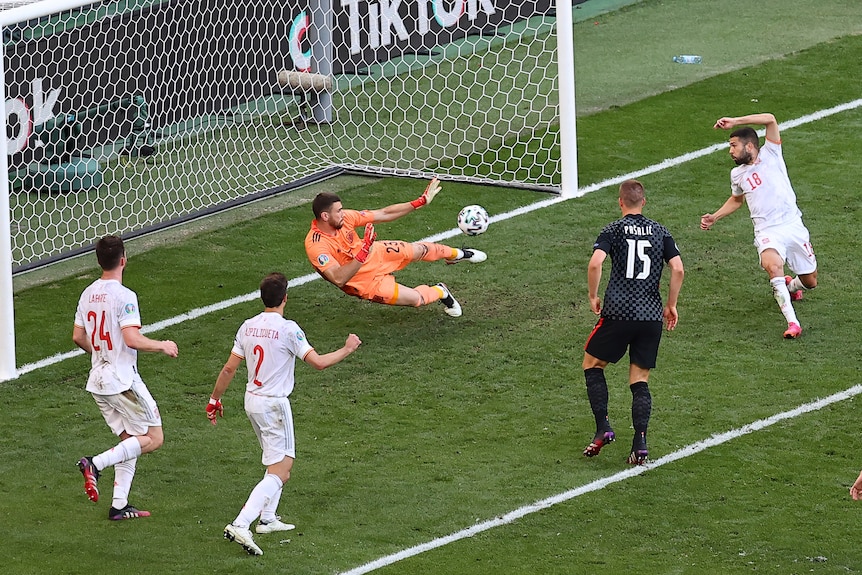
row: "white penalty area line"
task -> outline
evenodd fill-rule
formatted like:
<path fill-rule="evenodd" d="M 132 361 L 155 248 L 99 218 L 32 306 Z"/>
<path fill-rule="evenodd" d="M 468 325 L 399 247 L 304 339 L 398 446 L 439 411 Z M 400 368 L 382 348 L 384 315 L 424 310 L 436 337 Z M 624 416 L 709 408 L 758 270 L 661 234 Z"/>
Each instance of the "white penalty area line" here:
<path fill-rule="evenodd" d="M 489 530 L 509 524 L 521 518 L 588 493 L 602 489 L 610 485 L 644 473 L 648 471 L 696 454 L 734 439 L 766 428 L 784 420 L 791 419 L 810 412 L 817 411 L 834 403 L 846 400 L 862 393 L 862 385 L 856 385 L 846 390 L 824 398 L 746 425 L 689 445 L 643 466 L 635 466 L 615 474 L 545 499 L 540 500 L 493 519 L 482 522 L 447 536 L 405 549 L 397 553 L 383 557 L 356 568 L 341 573 L 338 575 L 362 575 L 406 559 Z"/>
<path fill-rule="evenodd" d="M 687 162 L 727 148 L 727 143 L 720 143 L 675 157 L 627 174 L 614 177 L 579 189 L 571 196 L 557 196 L 490 217 L 490 223 L 503 221 L 579 197 L 610 186 L 618 185 L 628 179 L 638 178 L 680 165 Z M 259 291 L 246 294 L 193 310 L 142 328 L 142 333 L 151 333 L 231 307 L 238 304 L 256 300 L 259 296 Z M 862 98 L 779 124 L 780 129 L 788 129 L 812 122 L 862 106 Z M 30 364 L 25 364 L 18 369 L 19 376 L 63 361 L 70 358 L 83 354 L 83 350 L 74 350 L 51 356 Z M 417 241 L 438 242 L 461 234 L 460 229 L 455 228 Z M 291 279 L 288 285 L 294 287 L 319 279 L 319 275 L 315 273 Z"/>

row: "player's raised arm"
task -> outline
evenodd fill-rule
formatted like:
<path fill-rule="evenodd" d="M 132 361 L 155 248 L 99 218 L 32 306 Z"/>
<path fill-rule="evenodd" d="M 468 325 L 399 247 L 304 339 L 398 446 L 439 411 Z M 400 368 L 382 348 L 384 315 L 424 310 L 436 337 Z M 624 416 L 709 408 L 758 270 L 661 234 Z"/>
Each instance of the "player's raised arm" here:
<path fill-rule="evenodd" d="M 766 127 L 766 138 L 776 143 L 780 143 L 780 132 L 777 121 L 774 115 L 770 113 L 758 113 L 739 117 L 723 117 L 717 120 L 713 127 L 716 129 L 731 129 L 735 127 L 749 125 L 759 125 Z"/>
<path fill-rule="evenodd" d="M 322 370 L 338 363 L 354 352 L 361 344 L 359 337 L 351 333 L 347 338 L 343 347 L 332 352 L 322 355 L 318 354 L 314 349 L 310 350 L 302 359 L 306 363 L 318 370 Z"/>
<path fill-rule="evenodd" d="M 399 218 L 425 205 L 430 203 L 441 189 L 438 179 L 434 176 L 420 197 L 413 201 L 395 204 L 376 210 L 372 210 L 375 222 L 388 222 Z"/>
<path fill-rule="evenodd" d="M 438 178 L 434 176 L 420 197 L 410 202 L 414 209 L 417 209 L 427 204 L 431 203 L 434 198 L 441 188 Z"/>

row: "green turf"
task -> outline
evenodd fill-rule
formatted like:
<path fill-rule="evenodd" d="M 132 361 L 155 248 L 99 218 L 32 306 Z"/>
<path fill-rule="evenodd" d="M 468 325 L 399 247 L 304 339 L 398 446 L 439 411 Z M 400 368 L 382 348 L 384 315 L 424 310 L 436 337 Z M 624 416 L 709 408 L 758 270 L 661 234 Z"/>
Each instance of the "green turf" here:
<path fill-rule="evenodd" d="M 497 224 L 472 242 L 491 256 L 480 266 L 417 264 L 399 275 L 404 283 L 447 281 L 465 308 L 464 317 L 452 321 L 437 307 L 414 310 L 377 306 L 349 298 L 319 280 L 291 290 L 288 311 L 321 352 L 340 346 L 348 331 L 360 334 L 364 346 L 343 364 L 321 373 L 299 365 L 294 402 L 299 458 L 283 498 L 282 514 L 299 526 L 295 533 L 257 537 L 266 554 L 252 559 L 220 535 L 263 472 L 253 434 L 242 412 L 240 380 L 226 396 L 227 417 L 213 429 L 202 410 L 240 322 L 260 309 L 255 302 L 239 305 L 152 335 L 177 340 L 181 357 L 142 355 L 139 367 L 164 412 L 166 445 L 140 462 L 131 500 L 154 513 L 150 519 L 114 524 L 105 519 L 108 502 L 86 502 L 74 460 L 112 445 L 112 439 L 84 386 L 88 365 L 81 356 L 1 384 L 0 515 L 6 528 L 0 562 L 8 573 L 257 573 L 332 573 L 346 570 L 626 469 L 629 414 L 625 364 L 609 368 L 611 416 L 621 439 L 592 461 L 579 454 L 593 432 L 580 369 L 583 342 L 594 321 L 586 301 L 585 269 L 595 235 L 618 213 L 613 189 L 607 189 Z M 722 152 L 643 178 L 648 190 L 647 212 L 671 228 L 687 263 L 678 330 L 666 336 L 650 385 L 655 401 L 649 441 L 653 457 L 859 384 L 860 367 L 854 353 L 859 339 L 857 185 L 862 179 L 857 141 L 862 111 L 856 110 L 783 132 L 785 156 L 818 255 L 821 285 L 796 307 L 806 332 L 800 341 L 781 340 L 782 320 L 756 259 L 750 223 L 742 212 L 722 221 L 709 233 L 698 230 L 699 216 L 720 206 L 729 192 L 730 159 Z M 853 573 L 862 571 L 860 512 L 846 492 L 862 464 L 858 454 L 857 399 L 787 421 L 463 541 L 393 565 L 380 573 L 692 573 Z M 586 118 L 579 123 L 581 184 L 598 181 L 726 139 L 710 127 L 718 116 L 768 109 L 783 121 L 861 97 L 853 74 L 862 54 L 862 37 L 852 36 L 787 57 L 743 69 Z M 126 283 L 139 293 L 145 324 L 253 290 L 262 275 L 276 268 L 295 278 L 311 271 L 300 246 L 311 216 L 306 204 L 184 239 L 152 240 L 148 252 L 131 251 Z M 15 293 L 19 364 L 69 350 L 74 301 L 96 272 L 84 271 Z M 448 183 L 431 206 L 379 229 L 380 236 L 415 239 L 451 228 L 460 205 L 480 202 L 494 215 L 537 199 L 533 193 Z M 342 190 L 347 206 L 376 207 L 416 196 L 416 181 L 386 180 Z"/>

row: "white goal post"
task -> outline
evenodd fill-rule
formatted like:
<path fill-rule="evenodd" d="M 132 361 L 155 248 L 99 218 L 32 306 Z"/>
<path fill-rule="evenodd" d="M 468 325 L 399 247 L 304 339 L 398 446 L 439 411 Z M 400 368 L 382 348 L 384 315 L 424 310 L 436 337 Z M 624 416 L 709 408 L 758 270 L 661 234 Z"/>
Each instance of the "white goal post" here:
<path fill-rule="evenodd" d="M 577 170 L 572 10 L 581 0 L 18 0 L 15 7 L 0 11 L 3 44 L 0 56 L 0 123 L 6 136 L 0 140 L 0 381 L 17 378 L 12 276 L 91 250 L 95 240 L 109 233 L 131 238 L 342 173 L 355 172 L 480 183 L 570 195 L 577 192 Z"/>

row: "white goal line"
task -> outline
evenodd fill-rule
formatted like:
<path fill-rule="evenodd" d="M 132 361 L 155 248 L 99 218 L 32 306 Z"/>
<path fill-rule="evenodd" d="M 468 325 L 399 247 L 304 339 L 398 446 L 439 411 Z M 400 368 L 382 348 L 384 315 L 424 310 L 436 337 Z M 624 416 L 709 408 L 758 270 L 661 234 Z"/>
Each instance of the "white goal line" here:
<path fill-rule="evenodd" d="M 726 148 L 727 144 L 723 142 L 656 163 L 642 169 L 586 186 L 570 196 L 560 196 L 544 200 L 503 213 L 495 215 L 490 218 L 491 223 L 502 221 L 575 198 L 579 198 L 589 193 L 611 186 L 618 185 L 628 179 L 637 178 L 671 168 Z M 156 323 L 145 326 L 141 329 L 141 333 L 152 333 L 238 304 L 256 300 L 259 296 L 259 290 L 193 310 Z M 807 115 L 780 124 L 780 129 L 788 129 L 812 122 L 862 106 L 862 99 L 858 99 Z M 32 363 L 26 364 L 18 368 L 18 376 L 56 364 L 70 358 L 83 354 L 83 350 L 78 349 L 57 354 Z M 436 242 L 456 236 L 462 233 L 459 229 L 454 228 L 447 231 L 427 237 L 419 241 Z M 313 273 L 289 280 L 288 288 L 303 285 L 319 278 L 319 274 Z"/>

